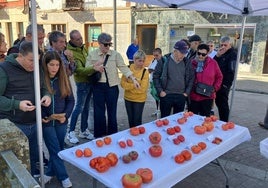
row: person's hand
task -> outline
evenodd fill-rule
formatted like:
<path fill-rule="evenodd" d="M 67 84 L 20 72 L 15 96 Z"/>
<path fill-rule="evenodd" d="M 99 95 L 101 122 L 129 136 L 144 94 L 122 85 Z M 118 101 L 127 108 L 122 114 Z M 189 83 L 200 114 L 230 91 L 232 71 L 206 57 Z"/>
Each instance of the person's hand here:
<path fill-rule="evenodd" d="M 46 95 L 47 96 L 43 96 L 41 99 L 41 105 L 47 107 L 51 104 L 51 98 L 50 97 Z"/>
<path fill-rule="evenodd" d="M 30 102 L 32 101 L 26 100 L 22 100 L 24 101 L 20 101 L 19 108 L 21 110 L 25 112 L 30 111 L 36 110 L 35 109 L 36 107 Z"/>
<path fill-rule="evenodd" d="M 46 123 L 50 122 L 50 119 L 46 117 L 47 118 L 42 118 L 42 123 Z"/>
<path fill-rule="evenodd" d="M 64 116 L 62 117 L 61 117 L 57 119 L 60 123 L 64 123 L 66 121 L 66 117 Z"/>
<path fill-rule="evenodd" d="M 225 47 L 222 47 L 218 49 L 216 56 L 219 57 L 224 54 L 227 50 Z"/>
<path fill-rule="evenodd" d="M 64 51 L 64 53 L 67 57 L 70 62 L 74 62 L 73 52 L 67 49 L 67 50 Z"/>
<path fill-rule="evenodd" d="M 165 91 L 161 91 L 159 95 L 161 97 L 165 97 L 166 96 L 166 92 Z"/>
<path fill-rule="evenodd" d="M 133 79 L 133 83 L 135 88 L 138 89 L 142 88 L 141 87 L 139 83 L 136 79 Z"/>
<path fill-rule="evenodd" d="M 98 60 L 93 66 L 93 67 L 95 71 L 104 72 L 104 68 L 106 67 L 103 66 L 104 62 L 104 58 L 102 58 Z"/>
<path fill-rule="evenodd" d="M 187 93 L 183 93 L 184 96 L 187 97 L 188 97 Z"/>

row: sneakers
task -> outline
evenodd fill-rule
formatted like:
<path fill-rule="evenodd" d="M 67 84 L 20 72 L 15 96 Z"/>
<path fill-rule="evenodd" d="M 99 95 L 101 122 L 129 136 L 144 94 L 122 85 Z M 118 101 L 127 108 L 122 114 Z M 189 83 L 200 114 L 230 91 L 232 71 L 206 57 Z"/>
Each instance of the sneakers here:
<path fill-rule="evenodd" d="M 50 176 L 44 175 L 43 180 L 44 180 L 44 184 L 49 183 L 51 181 L 52 177 L 53 176 Z M 41 182 L 41 176 L 39 179 L 39 182 Z"/>
<path fill-rule="evenodd" d="M 80 132 L 78 136 L 81 138 L 85 138 L 91 140 L 95 139 L 92 133 L 87 129 L 83 132 Z"/>
<path fill-rule="evenodd" d="M 265 128 L 264 122 L 260 122 L 257 124 L 263 128 L 268 129 L 266 126 Z"/>
<path fill-rule="evenodd" d="M 72 187 L 72 184 L 69 178 L 66 178 L 66 179 L 62 181 L 62 185 L 64 188 L 68 188 Z"/>
<path fill-rule="evenodd" d="M 75 144 L 79 142 L 78 138 L 75 136 L 75 132 L 73 131 L 69 132 L 67 135 L 67 139 L 68 139 L 70 143 Z"/>
<path fill-rule="evenodd" d="M 33 175 L 34 178 L 39 178 L 40 177 L 40 173 L 39 169 L 35 169 L 35 171 Z"/>

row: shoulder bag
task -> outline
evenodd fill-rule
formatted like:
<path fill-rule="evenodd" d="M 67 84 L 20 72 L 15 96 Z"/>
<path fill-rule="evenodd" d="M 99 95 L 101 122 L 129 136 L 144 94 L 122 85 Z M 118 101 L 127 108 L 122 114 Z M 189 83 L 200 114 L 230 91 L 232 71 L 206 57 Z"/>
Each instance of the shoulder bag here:
<path fill-rule="evenodd" d="M 93 75 L 88 76 L 88 82 L 91 84 L 96 84 L 101 78 L 102 73 L 98 71 L 97 71 L 92 74 Z M 109 55 L 107 54 L 105 58 L 103 66 L 104 66 L 108 63 L 107 62 Z"/>

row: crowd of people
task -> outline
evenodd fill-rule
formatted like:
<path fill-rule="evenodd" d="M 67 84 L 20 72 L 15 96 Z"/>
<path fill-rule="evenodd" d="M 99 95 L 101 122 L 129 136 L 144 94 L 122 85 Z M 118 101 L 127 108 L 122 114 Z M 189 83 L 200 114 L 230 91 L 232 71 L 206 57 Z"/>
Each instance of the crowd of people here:
<path fill-rule="evenodd" d="M 76 127 L 80 114 L 81 119 L 78 137 L 91 140 L 118 132 L 117 115 L 117 106 L 119 94 L 119 84 L 123 88 L 126 111 L 130 128 L 142 124 L 142 116 L 149 88 L 156 102 L 156 111 L 155 115 L 160 114 L 161 118 L 168 116 L 172 113 L 178 113 L 186 109 L 202 116 L 210 116 L 215 103 L 218 108 L 220 121 L 228 121 L 229 113 L 228 96 L 234 79 L 237 55 L 230 38 L 226 36 L 221 38 L 219 48 L 216 52 L 214 41 L 203 43 L 200 36 L 196 35 L 176 42 L 171 53 L 163 55 L 161 48 L 155 48 L 153 52 L 154 58 L 147 70 L 145 64 L 146 54 L 139 47 L 137 37 L 127 50 L 129 65 L 125 63 L 121 54 L 110 48 L 113 44 L 111 35 L 107 33 L 101 33 L 98 37 L 99 48 L 89 52 L 84 45 L 81 33 L 77 30 L 72 30 L 69 34 L 70 39 L 67 43 L 65 34 L 59 31 L 49 31 L 47 48 L 42 50 L 45 35 L 45 31 L 41 25 L 37 25 L 40 73 L 40 80 L 43 138 L 49 153 L 48 167 L 43 180 L 47 184 L 55 175 L 64 187 L 71 187 L 72 185 L 62 160 L 58 157 L 57 153 L 64 149 L 64 142 L 65 136 L 70 143 L 75 144 L 79 142 L 76 132 Z M 31 174 L 36 177 L 40 172 L 36 165 L 38 158 L 37 131 L 35 109 L 34 81 L 33 77 L 34 66 L 32 36 L 32 28 L 30 24 L 26 30 L 26 36 L 8 50 L 4 35 L 0 32 L 0 73 L 1 80 L 0 89 L 0 119 L 6 118 L 13 122 L 29 138 L 30 150 Z M 70 83 L 70 76 L 74 77 L 76 93 L 73 93 L 73 87 Z M 91 78 L 98 75 L 97 80 L 93 83 Z M 207 92 L 200 91 L 199 87 L 204 87 Z M 118 69 L 123 74 L 120 79 Z"/>

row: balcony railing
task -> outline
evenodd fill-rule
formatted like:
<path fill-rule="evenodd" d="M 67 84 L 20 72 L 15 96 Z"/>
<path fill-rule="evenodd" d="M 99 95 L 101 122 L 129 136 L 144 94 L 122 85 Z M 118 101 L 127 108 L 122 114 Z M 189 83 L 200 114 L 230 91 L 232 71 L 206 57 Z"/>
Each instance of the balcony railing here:
<path fill-rule="evenodd" d="M 67 10 L 82 10 L 83 8 L 84 1 L 82 0 L 66 0 L 66 4 L 62 7 L 65 7 L 62 9 Z"/>

